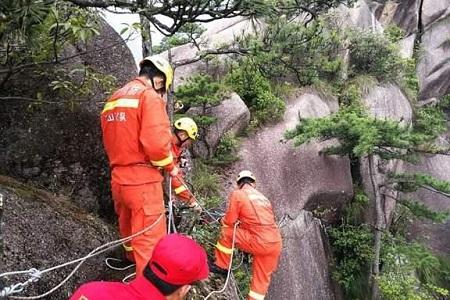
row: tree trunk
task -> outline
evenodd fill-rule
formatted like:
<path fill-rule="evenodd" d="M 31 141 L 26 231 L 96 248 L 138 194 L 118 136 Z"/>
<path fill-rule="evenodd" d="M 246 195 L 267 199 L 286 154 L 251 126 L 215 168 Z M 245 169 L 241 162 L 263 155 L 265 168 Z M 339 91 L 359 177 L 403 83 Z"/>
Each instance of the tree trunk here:
<path fill-rule="evenodd" d="M 142 14 L 140 14 L 141 31 L 142 43 L 142 53 L 143 57 L 146 57 L 152 55 L 152 49 L 151 30 L 150 23 L 146 17 Z"/>
<path fill-rule="evenodd" d="M 0 255 L 4 254 L 3 253 L 3 233 L 2 229 L 3 225 L 3 215 L 4 199 L 4 195 L 0 193 Z"/>
<path fill-rule="evenodd" d="M 380 254 L 381 244 L 383 225 L 383 213 L 381 201 L 381 195 L 375 169 L 375 161 L 374 155 L 369 155 L 368 160 L 369 164 L 369 168 L 370 178 L 373 189 L 375 200 L 375 219 L 376 217 L 374 240 L 374 255 L 371 270 L 371 274 L 370 278 L 371 282 L 371 299 L 375 300 L 379 298 L 378 287 L 376 282 L 376 278 L 379 274 Z"/>
<path fill-rule="evenodd" d="M 151 28 L 150 23 L 146 16 L 144 14 L 140 13 L 139 13 L 141 28 L 142 48 L 142 52 L 143 58 L 151 55 L 152 53 Z M 148 4 L 146 0 L 138 0 L 137 2 L 140 8 L 142 9 L 146 8 Z"/>
<path fill-rule="evenodd" d="M 173 120 L 173 100 L 172 93 L 174 88 L 173 87 L 173 81 L 170 87 L 170 91 L 167 91 L 166 98 L 167 96 L 166 108 L 170 123 L 172 126 Z M 170 178 L 169 174 L 166 173 L 164 177 L 164 183 L 163 187 L 165 195 L 167 195 L 167 197 L 171 197 L 170 188 Z M 171 51 L 169 48 L 168 53 L 168 60 L 171 65 L 172 63 L 172 58 Z"/>

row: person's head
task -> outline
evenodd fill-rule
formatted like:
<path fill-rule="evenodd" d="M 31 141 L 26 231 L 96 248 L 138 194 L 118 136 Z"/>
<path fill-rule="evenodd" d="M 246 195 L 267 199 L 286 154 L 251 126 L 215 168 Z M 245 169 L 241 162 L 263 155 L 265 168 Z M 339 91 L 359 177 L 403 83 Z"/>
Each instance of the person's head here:
<path fill-rule="evenodd" d="M 194 120 L 188 117 L 183 117 L 179 119 L 178 119 L 174 122 L 175 134 L 178 140 L 180 146 L 182 146 L 186 148 L 190 146 L 192 142 L 196 140 L 198 136 L 198 127 Z"/>
<path fill-rule="evenodd" d="M 236 179 L 237 186 L 240 188 L 247 184 L 252 186 L 253 187 L 257 186 L 256 185 L 256 178 L 251 171 L 247 170 L 242 170 L 238 175 Z"/>
<path fill-rule="evenodd" d="M 164 59 L 158 56 L 147 56 L 140 62 L 139 67 L 140 67 L 139 76 L 143 76 L 147 78 L 151 83 L 153 87 L 157 92 L 162 94 L 168 91 L 173 80 L 173 70 L 169 63 Z"/>
<path fill-rule="evenodd" d="M 169 300 L 175 300 L 184 299 L 191 287 L 191 283 L 208 278 L 209 271 L 206 252 L 202 247 L 193 240 L 180 234 L 171 234 L 162 238 L 156 245 L 153 251 L 152 257 L 144 270 L 144 277 L 148 280 Z"/>

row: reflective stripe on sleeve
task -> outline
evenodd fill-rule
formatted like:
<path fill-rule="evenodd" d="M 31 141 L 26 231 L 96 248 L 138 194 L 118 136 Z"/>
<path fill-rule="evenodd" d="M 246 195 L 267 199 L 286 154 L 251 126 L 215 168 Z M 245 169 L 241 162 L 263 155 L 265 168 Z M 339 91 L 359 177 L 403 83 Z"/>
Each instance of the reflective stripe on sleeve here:
<path fill-rule="evenodd" d="M 132 108 L 138 108 L 139 104 L 139 99 L 131 99 L 125 98 L 122 98 L 112 101 L 106 103 L 102 112 L 103 113 L 107 111 L 111 110 L 117 107 Z"/>
<path fill-rule="evenodd" d="M 255 292 L 251 290 L 250 289 L 249 295 L 248 293 L 249 297 L 251 297 L 257 300 L 264 300 L 265 297 L 266 296 Z"/>
<path fill-rule="evenodd" d="M 218 242 L 217 241 L 216 247 L 219 251 L 223 252 L 223 253 L 231 255 L 233 252 L 234 251 L 230 248 L 226 247 L 222 245 Z"/>
<path fill-rule="evenodd" d="M 173 162 L 173 159 L 172 154 L 169 154 L 169 156 L 161 160 L 155 161 L 150 161 L 153 166 L 158 167 L 163 167 L 168 165 Z"/>
<path fill-rule="evenodd" d="M 174 189 L 175 194 L 179 194 L 187 190 L 187 188 L 183 185 L 179 187 Z"/>

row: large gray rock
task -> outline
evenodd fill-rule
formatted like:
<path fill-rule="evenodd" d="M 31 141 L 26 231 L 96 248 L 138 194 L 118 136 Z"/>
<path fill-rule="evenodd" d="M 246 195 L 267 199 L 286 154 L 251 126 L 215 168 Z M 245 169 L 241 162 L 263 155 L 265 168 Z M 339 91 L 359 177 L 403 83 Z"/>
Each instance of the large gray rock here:
<path fill-rule="evenodd" d="M 395 24 L 404 30 L 407 36 L 418 32 L 419 20 L 420 0 L 400 0 L 378 1 L 374 1 L 366 0 L 373 7 L 375 7 L 375 15 L 385 27 L 391 24 Z"/>
<path fill-rule="evenodd" d="M 352 195 L 352 182 L 348 158 L 321 155 L 320 151 L 331 143 L 321 143 L 315 142 L 295 148 L 292 141 L 287 142 L 282 138 L 286 130 L 293 129 L 299 121 L 299 115 L 303 118 L 323 117 L 337 110 L 337 100 L 324 97 L 312 90 L 297 92 L 287 103 L 287 108 L 282 122 L 264 129 L 244 141 L 239 154 L 241 158 L 238 168 L 252 170 L 257 178 L 261 189 L 269 198 L 274 200 L 274 206 L 278 216 L 289 215 L 294 216 L 303 208 L 313 209 L 323 204 L 334 208 L 342 206 Z"/>
<path fill-rule="evenodd" d="M 411 105 L 408 99 L 398 86 L 394 84 L 388 83 L 389 84 L 376 85 L 369 88 L 367 92 L 363 97 L 363 102 L 372 116 L 381 119 L 388 119 L 402 122 L 404 124 L 409 124 L 412 120 L 412 110 Z"/>
<path fill-rule="evenodd" d="M 339 6 L 333 13 L 339 21 L 343 26 L 357 29 L 374 30 L 372 31 L 382 32 L 383 30 L 382 24 L 377 20 L 374 13 L 372 7 L 368 5 L 373 3 L 371 3 L 363 0 L 359 0 L 350 8 L 344 5 Z"/>
<path fill-rule="evenodd" d="M 331 280 L 329 264 L 330 258 L 330 251 L 329 246 L 326 241 L 320 221 L 312 216 L 310 212 L 302 210 L 298 216 L 293 219 L 287 218 L 280 225 L 283 238 L 283 246 L 278 269 L 273 276 L 267 299 L 304 300 L 316 299 L 327 300 L 343 299 L 335 285 Z"/>
<path fill-rule="evenodd" d="M 93 249 L 107 242 L 117 239 L 116 229 L 102 220 L 73 205 L 67 198 L 56 196 L 43 190 L 37 189 L 4 176 L 0 176 L 0 195 L 3 199 L 3 217 L 0 221 L 3 244 L 2 250 L 0 247 L 0 273 L 35 268 L 42 270 L 85 256 Z M 76 288 L 84 282 L 98 279 L 109 280 L 113 279 L 119 280 L 124 276 L 108 269 L 103 261 L 108 254 L 102 254 L 87 260 L 68 282 L 55 292 L 44 299 L 67 299 Z M 41 294 L 53 288 L 69 274 L 76 265 L 74 265 L 43 274 L 39 282 L 29 285 L 25 291 L 17 296 L 28 296 Z M 29 277 L 12 276 L 7 278 L 2 278 L 0 284 L 0 290 L 5 286 L 21 282 Z"/>
<path fill-rule="evenodd" d="M 438 0 L 440 1 L 432 0 L 423 0 L 422 9 L 422 25 L 427 31 L 427 27 L 433 23 L 438 22 L 446 18 L 450 15 L 450 0 Z"/>
<path fill-rule="evenodd" d="M 427 246 L 439 253 L 446 255 L 450 255 L 450 220 L 443 224 L 435 223 L 425 220 L 413 222 L 411 230 L 412 237 L 423 240 Z M 413 173 L 424 173 L 429 174 L 439 179 L 450 181 L 450 157 L 443 155 L 436 155 L 434 156 L 423 156 L 420 163 L 416 165 L 407 165 L 406 171 Z M 411 198 L 421 202 L 434 211 L 445 210 L 450 211 L 450 198 L 424 189 L 421 189 L 413 195 L 407 195 Z"/>
<path fill-rule="evenodd" d="M 224 100 L 217 106 L 206 109 L 206 114 L 216 118 L 216 122 L 204 129 L 200 129 L 200 139 L 193 145 L 193 154 L 198 157 L 209 158 L 213 156 L 221 138 L 227 133 L 238 134 L 248 126 L 250 119 L 250 112 L 248 108 L 242 100 L 236 93 L 232 93 L 228 98 Z M 202 110 L 197 107 L 188 110 L 187 114 L 192 115 L 198 115 L 202 114 Z"/>
<path fill-rule="evenodd" d="M 450 35 L 450 16 L 447 16 L 434 23 L 426 29 L 422 36 L 421 42 L 422 50 L 417 70 L 419 81 L 420 92 L 419 93 L 419 100 L 425 100 L 434 97 L 440 97 L 449 93 L 450 93 L 450 82 L 448 79 L 450 76 L 450 53 L 449 49 L 450 45 L 448 38 Z"/>

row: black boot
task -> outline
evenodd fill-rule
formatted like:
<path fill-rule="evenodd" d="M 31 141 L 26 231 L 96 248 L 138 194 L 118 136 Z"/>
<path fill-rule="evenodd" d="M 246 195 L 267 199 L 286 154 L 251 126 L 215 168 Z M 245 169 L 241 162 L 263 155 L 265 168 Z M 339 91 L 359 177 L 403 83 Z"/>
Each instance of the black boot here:
<path fill-rule="evenodd" d="M 210 272 L 217 274 L 221 276 L 226 277 L 228 274 L 228 269 L 225 269 L 218 266 L 214 263 L 210 261 L 208 261 L 208 264 Z"/>

